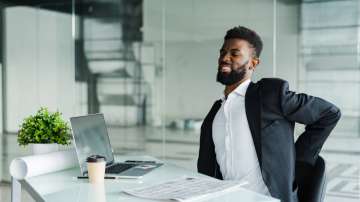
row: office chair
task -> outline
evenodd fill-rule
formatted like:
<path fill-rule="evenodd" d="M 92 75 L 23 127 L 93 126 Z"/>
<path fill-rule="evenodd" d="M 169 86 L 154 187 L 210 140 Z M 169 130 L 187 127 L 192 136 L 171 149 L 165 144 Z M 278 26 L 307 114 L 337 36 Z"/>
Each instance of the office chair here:
<path fill-rule="evenodd" d="M 314 167 L 312 169 L 309 176 L 306 177 L 306 181 L 303 182 L 303 184 L 299 184 L 298 194 L 299 202 L 323 202 L 325 196 L 326 188 L 326 177 L 325 168 L 326 168 L 324 159 L 320 156 L 318 156 L 318 158 L 316 162 Z"/>

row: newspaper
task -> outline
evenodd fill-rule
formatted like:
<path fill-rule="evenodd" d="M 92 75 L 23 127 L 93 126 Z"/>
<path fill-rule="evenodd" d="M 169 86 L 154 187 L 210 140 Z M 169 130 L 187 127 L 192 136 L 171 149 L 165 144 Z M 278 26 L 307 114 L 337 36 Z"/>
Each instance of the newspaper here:
<path fill-rule="evenodd" d="M 193 178 L 188 177 L 170 181 L 150 186 L 139 188 L 124 190 L 125 193 L 138 197 L 142 198 L 158 200 L 174 200 L 182 202 L 202 199 L 207 197 L 210 195 L 212 196 L 226 192 L 235 190 L 242 185 L 238 182 L 234 181 L 223 181 L 215 179 Z"/>

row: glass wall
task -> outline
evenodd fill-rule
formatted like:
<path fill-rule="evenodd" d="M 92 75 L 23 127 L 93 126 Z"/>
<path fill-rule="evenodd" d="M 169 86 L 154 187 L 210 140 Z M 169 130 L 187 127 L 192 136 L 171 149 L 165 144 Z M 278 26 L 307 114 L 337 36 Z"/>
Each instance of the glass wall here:
<path fill-rule="evenodd" d="M 185 1 L 144 1 L 144 24 L 143 28 L 144 40 L 147 44 L 153 44 L 156 55 L 160 55 L 159 62 L 162 73 L 158 78 L 162 81 L 157 89 L 161 89 L 164 97 L 164 104 L 160 104 L 163 114 L 159 114 L 164 127 L 163 136 L 148 133 L 153 148 L 157 142 L 165 141 L 164 155 L 166 159 L 195 170 L 198 150 L 198 145 L 201 122 L 215 101 L 221 96 L 223 88 L 220 84 L 216 83 L 216 79 L 218 52 L 222 45 L 224 35 L 228 29 L 240 24 L 254 28 L 262 35 L 266 45 L 263 54 L 264 59 L 254 79 L 267 75 L 271 76 L 273 72 L 273 25 L 273 1 L 229 1 L 225 2 L 213 1 L 204 2 L 200 1 L 187 0 Z M 153 120 L 158 120 L 155 112 Z"/>
<path fill-rule="evenodd" d="M 334 103 L 340 107 L 342 111 L 342 117 L 334 131 L 324 146 L 322 154 L 327 161 L 328 171 L 328 180 L 327 195 L 331 198 L 336 198 L 340 201 L 360 198 L 359 189 L 359 166 L 360 159 L 359 110 L 360 104 L 359 100 L 360 96 L 359 91 L 360 72 L 359 65 L 359 39 L 360 2 L 356 0 L 342 1 L 320 1 L 306 0 L 301 5 L 301 11 L 299 31 L 301 39 L 299 42 L 299 90 L 324 98 Z M 347 12 L 338 12 L 341 10 Z"/>
<path fill-rule="evenodd" d="M 26 147 L 19 147 L 16 140 L 16 135 L 20 124 L 24 118 L 34 113 L 42 106 L 47 106 L 51 111 L 60 110 L 67 119 L 73 114 L 79 114 L 79 108 L 76 104 L 78 101 L 77 87 L 75 84 L 75 54 L 74 56 L 75 44 L 73 38 L 73 25 L 72 4 L 55 4 L 28 2 L 29 5 L 18 5 L 14 2 L 1 3 L 2 7 L 2 26 L 3 44 L 2 49 L 3 65 L 2 72 L 3 76 L 2 89 L 2 109 L 1 121 L 3 125 L 1 137 L 1 165 L 2 169 L 1 180 L 6 181 L 10 180 L 8 169 L 10 163 L 13 158 L 30 154 L 31 150 L 30 146 Z"/>
<path fill-rule="evenodd" d="M 326 201 L 356 201 L 359 197 L 359 156 L 360 152 L 359 121 L 359 22 L 359 0 L 348 1 L 242 0 L 208 1 L 191 0 L 108 0 L 78 1 L 72 0 L 44 4 L 42 0 L 24 4 L 7 3 L 3 11 L 4 20 L 3 71 L 3 114 L 4 132 L 2 136 L 1 158 L 2 180 L 9 181 L 8 166 L 12 158 L 32 153 L 30 147 L 17 147 L 16 134 L 24 117 L 34 113 L 42 106 L 62 112 L 64 118 L 91 113 L 104 113 L 113 149 L 116 154 L 150 155 L 196 171 L 196 164 L 201 123 L 214 101 L 221 96 L 223 87 L 216 82 L 217 58 L 226 30 L 238 25 L 246 26 L 257 31 L 263 39 L 264 45 L 260 63 L 253 77 L 254 82 L 264 77 L 278 77 L 288 80 L 291 90 L 307 93 L 327 99 L 340 107 L 343 113 L 342 119 L 326 143 L 321 154 L 327 160 L 328 184 Z M 296 136 L 305 128 L 297 124 Z M 349 12 L 338 12 L 339 7 Z"/>

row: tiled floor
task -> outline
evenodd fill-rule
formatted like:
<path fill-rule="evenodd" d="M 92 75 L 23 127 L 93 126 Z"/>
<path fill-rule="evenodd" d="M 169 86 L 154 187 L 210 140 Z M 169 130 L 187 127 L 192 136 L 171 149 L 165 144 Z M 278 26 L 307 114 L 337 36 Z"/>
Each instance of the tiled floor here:
<path fill-rule="evenodd" d="M 359 193 L 360 193 L 359 187 L 360 183 L 359 178 L 359 166 L 352 164 L 332 163 L 328 163 L 328 169 L 327 174 L 328 172 L 327 197 L 327 201 L 355 201 L 359 201 L 360 197 Z"/>
<path fill-rule="evenodd" d="M 141 154 L 151 155 L 175 164 L 191 169 L 196 170 L 196 163 L 198 148 L 199 132 L 191 131 L 173 130 L 154 128 L 112 128 L 109 130 L 111 142 L 116 154 L 120 154 L 129 153 L 143 155 Z M 324 157 L 327 163 L 327 174 L 328 178 L 326 202 L 358 202 L 360 198 L 360 139 L 353 138 L 349 139 L 337 138 L 335 137 L 328 140 L 321 155 Z M 16 145 L 16 135 L 4 135 L 2 139 L 0 154 L 1 159 L 0 174 L 2 181 L 0 184 L 0 202 L 5 202 L 10 201 L 10 192 L 8 166 L 12 159 L 18 156 L 26 155 L 31 153 L 30 148 L 21 148 Z M 33 201 L 27 193 L 23 193 L 22 198 L 24 202 Z M 166 138 L 165 145 L 162 138 Z"/>

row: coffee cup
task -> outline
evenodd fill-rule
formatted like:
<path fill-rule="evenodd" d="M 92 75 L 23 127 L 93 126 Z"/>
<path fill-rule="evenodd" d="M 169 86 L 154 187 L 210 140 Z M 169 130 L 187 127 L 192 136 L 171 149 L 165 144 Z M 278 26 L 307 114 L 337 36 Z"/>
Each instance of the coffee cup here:
<path fill-rule="evenodd" d="M 103 183 L 104 181 L 105 173 L 106 159 L 104 156 L 98 155 L 92 155 L 88 157 L 87 158 L 87 162 L 88 172 L 89 182 L 92 183 Z"/>

